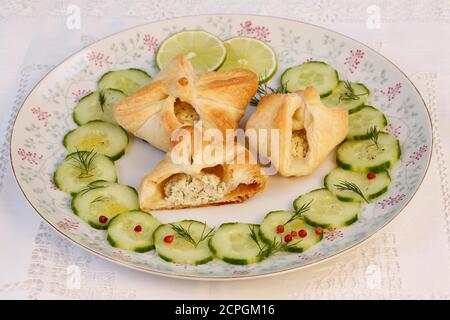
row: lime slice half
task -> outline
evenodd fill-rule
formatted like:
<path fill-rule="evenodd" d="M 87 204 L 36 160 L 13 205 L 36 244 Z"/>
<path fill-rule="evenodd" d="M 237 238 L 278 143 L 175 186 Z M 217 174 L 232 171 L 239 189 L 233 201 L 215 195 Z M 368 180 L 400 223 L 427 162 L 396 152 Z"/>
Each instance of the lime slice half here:
<path fill-rule="evenodd" d="M 165 40 L 158 49 L 156 60 L 157 65 L 160 70 L 179 54 L 183 54 L 192 64 L 194 68 L 204 71 L 212 71 L 218 69 L 224 61 L 226 56 L 226 49 L 222 41 L 215 36 L 207 32 L 198 30 L 192 30 L 188 31 L 183 31 L 175 34 Z"/>
<path fill-rule="evenodd" d="M 274 51 L 265 43 L 256 39 L 245 37 L 235 37 L 224 42 L 227 51 L 227 55 L 225 61 L 219 70 L 225 71 L 240 67 L 248 69 L 256 73 L 259 78 L 261 83 L 266 82 L 275 74 L 277 67 L 277 60 Z"/>

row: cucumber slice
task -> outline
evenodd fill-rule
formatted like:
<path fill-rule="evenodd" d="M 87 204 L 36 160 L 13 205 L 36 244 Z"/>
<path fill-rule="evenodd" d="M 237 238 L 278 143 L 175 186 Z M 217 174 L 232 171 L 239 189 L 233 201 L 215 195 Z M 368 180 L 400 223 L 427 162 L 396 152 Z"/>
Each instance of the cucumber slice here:
<path fill-rule="evenodd" d="M 286 224 L 285 224 L 296 212 L 279 210 L 281 211 L 273 211 L 268 213 L 265 217 L 260 228 L 260 235 L 262 239 L 272 247 L 278 243 L 285 243 L 283 248 L 285 251 L 301 253 L 320 241 L 323 237 L 322 233 L 316 235 L 315 228 L 305 223 L 305 222 L 302 218 L 296 219 Z M 301 238 L 299 235 L 293 237 L 289 243 L 284 242 L 285 236 L 293 231 L 299 232 L 301 230 L 306 230 L 306 237 Z M 277 227 L 282 224 L 284 227 L 284 233 L 277 233 Z"/>
<path fill-rule="evenodd" d="M 367 201 L 377 198 L 387 191 L 391 181 L 388 171 L 383 171 L 373 175 L 372 179 L 368 178 L 366 173 L 361 173 L 343 169 L 341 168 L 336 168 L 327 175 L 324 180 L 325 187 L 333 193 L 340 201 L 364 201 L 361 196 L 349 190 L 341 190 L 336 186 L 344 182 L 349 182 L 355 184 L 361 191 Z"/>
<path fill-rule="evenodd" d="M 124 93 L 115 89 L 105 89 L 107 90 L 93 92 L 82 98 L 76 106 L 73 113 L 73 119 L 78 125 L 82 125 L 94 120 L 100 120 L 112 123 L 117 124 L 114 114 L 114 108 L 116 103 L 126 97 Z"/>
<path fill-rule="evenodd" d="M 128 143 L 128 133 L 120 127 L 104 121 L 92 121 L 75 129 L 66 134 L 64 138 L 64 145 L 69 152 L 82 151 L 94 151 L 105 155 L 114 160 L 119 159 L 125 152 L 126 147 Z"/>
<path fill-rule="evenodd" d="M 120 214 L 125 212 L 139 209 L 138 196 L 136 190 L 130 186 L 104 181 L 94 181 L 87 186 L 73 197 L 72 202 L 72 208 L 75 214 L 79 216 L 83 220 L 93 227 L 99 229 L 106 229 L 112 218 Z"/>
<path fill-rule="evenodd" d="M 368 99 L 369 93 L 370 93 L 368 89 L 364 84 L 360 83 L 354 83 L 346 81 L 340 81 L 336 88 L 334 89 L 332 93 L 323 99 L 324 104 L 330 107 L 337 107 L 344 108 L 348 110 L 350 114 L 355 112 L 359 110 L 364 106 Z"/>
<path fill-rule="evenodd" d="M 305 221 L 312 226 L 319 226 L 325 228 L 335 228 L 347 226 L 357 221 L 360 205 L 358 202 L 344 202 L 337 199 L 335 195 L 328 190 L 327 188 L 315 190 L 300 196 L 294 201 L 294 207 L 297 211 L 302 205 L 306 205 L 309 203 L 309 209 L 303 216 Z"/>
<path fill-rule="evenodd" d="M 281 78 L 282 85 L 285 86 L 288 92 L 293 92 L 306 89 L 309 86 L 313 86 L 319 93 L 321 97 L 325 97 L 331 94 L 333 89 L 334 89 L 338 86 L 339 80 L 338 74 L 336 70 L 325 62 L 319 61 L 310 61 L 297 66 L 286 69 Z"/>
<path fill-rule="evenodd" d="M 112 246 L 123 249 L 138 252 L 145 252 L 153 249 L 154 247 L 153 234 L 156 229 L 161 223 L 155 218 L 151 214 L 137 210 L 122 213 L 113 218 L 109 224 L 108 229 L 108 235 L 107 239 Z"/>
<path fill-rule="evenodd" d="M 66 156 L 66 157 L 58 167 L 54 175 L 54 182 L 59 189 L 70 194 L 74 194 L 80 191 L 93 181 L 102 180 L 113 182 L 117 181 L 116 171 L 114 162 L 109 158 L 103 155 L 90 151 L 77 151 Z"/>
<path fill-rule="evenodd" d="M 238 265 L 245 265 L 259 262 L 263 260 L 269 251 L 260 249 L 264 248 L 265 244 L 259 235 L 259 225 L 240 223 L 235 222 L 222 224 L 211 238 L 209 242 L 209 246 L 215 255 L 218 258 L 228 263 Z M 256 238 L 257 244 L 252 237 L 252 233 Z"/>
<path fill-rule="evenodd" d="M 197 265 L 207 263 L 213 259 L 213 255 L 208 245 L 208 239 L 213 230 L 204 223 L 192 220 L 184 220 L 168 224 L 161 225 L 154 231 L 154 242 L 156 251 L 161 258 L 169 262 L 182 264 Z M 180 230 L 180 228 L 189 234 L 192 238 L 194 243 L 187 240 L 179 235 L 176 230 Z M 167 236 L 173 236 L 173 240 L 170 242 L 166 242 L 165 240 Z"/>
<path fill-rule="evenodd" d="M 100 79 L 98 83 L 99 90 L 111 89 L 115 89 L 120 91 L 127 95 L 127 96 L 132 94 L 139 89 L 147 84 L 152 80 L 151 76 L 144 71 L 139 69 L 133 68 L 128 69 L 110 71 L 104 74 Z"/>
<path fill-rule="evenodd" d="M 340 145 L 337 151 L 337 164 L 341 167 L 345 169 L 366 173 L 371 172 L 378 173 L 390 168 L 400 159 L 401 151 L 399 141 L 394 137 L 387 133 L 381 132 L 378 137 L 377 145 L 371 140 L 348 140 Z"/>
<path fill-rule="evenodd" d="M 360 110 L 349 115 L 349 122 L 348 139 L 361 140 L 369 138 L 368 132 L 371 128 L 376 127 L 380 131 L 384 129 L 387 125 L 387 120 L 385 116 L 382 112 L 375 108 L 371 106 L 363 106 Z"/>

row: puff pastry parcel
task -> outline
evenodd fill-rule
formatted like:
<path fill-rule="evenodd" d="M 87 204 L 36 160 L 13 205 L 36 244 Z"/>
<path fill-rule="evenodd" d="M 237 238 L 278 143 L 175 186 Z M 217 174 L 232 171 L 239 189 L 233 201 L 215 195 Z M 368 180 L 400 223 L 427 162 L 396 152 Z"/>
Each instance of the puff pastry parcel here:
<path fill-rule="evenodd" d="M 136 136 L 145 140 L 156 147 L 164 151 L 168 151 L 171 145 L 170 141 L 171 133 L 178 128 L 191 125 L 200 119 L 205 128 L 215 128 L 222 130 L 237 128 L 240 121 L 244 114 L 250 100 L 256 92 L 258 84 L 258 78 L 254 72 L 244 69 L 235 69 L 224 72 L 216 72 L 198 73 L 183 55 L 178 55 L 159 74 L 152 82 L 118 103 L 115 108 L 115 116 L 117 121 L 122 127 Z"/>
<path fill-rule="evenodd" d="M 279 129 L 279 141 L 273 141 L 268 140 L 267 144 L 259 146 L 258 151 L 261 155 L 269 158 L 282 176 L 303 176 L 312 173 L 332 150 L 336 146 L 346 138 L 348 129 L 348 111 L 340 108 L 329 108 L 322 104 L 318 92 L 312 87 L 308 87 L 306 90 L 288 94 L 269 94 L 262 98 L 256 109 L 247 122 L 246 129 Z M 277 150 L 273 143 L 278 143 L 278 154 L 273 154 L 272 150 Z"/>
<path fill-rule="evenodd" d="M 265 188 L 266 178 L 263 174 L 262 170 L 256 162 L 251 160 L 251 156 L 248 150 L 244 147 L 235 143 L 231 148 L 226 149 L 221 153 L 214 154 L 206 160 L 201 155 L 210 144 L 205 142 L 201 150 L 190 150 L 189 158 L 192 159 L 190 163 L 175 161 L 174 153 L 178 152 L 175 146 L 172 151 L 167 153 L 165 158 L 142 180 L 139 195 L 140 206 L 143 211 L 163 209 L 175 209 L 234 203 L 240 203 L 250 198 Z M 186 143 L 184 139 L 180 144 Z"/>

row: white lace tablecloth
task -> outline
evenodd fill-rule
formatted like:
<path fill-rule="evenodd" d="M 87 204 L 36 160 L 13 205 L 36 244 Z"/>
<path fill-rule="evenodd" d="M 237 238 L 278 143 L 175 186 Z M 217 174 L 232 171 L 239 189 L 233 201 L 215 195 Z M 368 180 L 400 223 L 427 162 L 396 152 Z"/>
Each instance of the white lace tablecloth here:
<path fill-rule="evenodd" d="M 196 0 L 88 1 L 64 0 L 54 1 L 0 0 L 0 277 L 0 298 L 64 299 L 79 298 L 120 299 L 225 299 L 229 298 L 278 299 L 333 298 L 450 298 L 450 204 L 449 181 L 450 149 L 450 41 L 450 1 L 428 0 L 367 1 L 359 0 L 344 1 L 322 0 L 292 1 L 257 0 L 251 1 L 228 0 L 216 1 Z M 247 13 L 285 17 L 312 23 L 338 31 L 368 44 L 392 60 L 413 80 L 426 101 L 433 121 L 434 133 L 434 147 L 432 161 L 425 180 L 414 198 L 401 215 L 387 227 L 361 246 L 327 262 L 302 270 L 274 277 L 236 282 L 199 282 L 158 277 L 125 268 L 103 260 L 84 251 L 58 235 L 36 215 L 20 193 L 11 171 L 9 160 L 9 138 L 15 114 L 29 91 L 51 68 L 82 47 L 113 33 L 132 26 L 173 17 L 206 13 Z M 80 286 L 73 286 L 70 282 L 74 272 L 79 272 Z M 70 18 L 79 10 L 80 15 L 79 28 Z"/>

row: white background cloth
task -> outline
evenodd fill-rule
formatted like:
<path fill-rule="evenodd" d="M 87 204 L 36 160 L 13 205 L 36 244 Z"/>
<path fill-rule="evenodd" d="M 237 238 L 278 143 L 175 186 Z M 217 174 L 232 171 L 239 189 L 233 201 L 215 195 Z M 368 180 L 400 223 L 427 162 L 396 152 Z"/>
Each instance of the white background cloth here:
<path fill-rule="evenodd" d="M 67 299 L 73 298 L 188 299 L 205 299 L 250 298 L 254 299 L 357 298 L 450 298 L 450 205 L 449 182 L 450 148 L 450 40 L 450 1 L 439 0 L 355 1 L 314 0 L 300 1 L 235 0 L 209 1 L 204 0 L 80 1 L 62 1 L 0 0 L 0 298 Z M 306 269 L 273 277 L 235 282 L 200 282 L 159 277 L 128 269 L 103 260 L 84 251 L 58 235 L 39 218 L 20 193 L 12 175 L 9 162 L 9 136 L 15 113 L 32 87 L 53 67 L 81 48 L 108 35 L 136 25 L 173 17 L 207 13 L 246 13 L 284 17 L 312 23 L 338 31 L 363 42 L 376 49 L 393 61 L 409 76 L 419 89 L 428 105 L 434 128 L 434 147 L 432 161 L 425 180 L 414 198 L 397 219 L 361 246 L 326 262 Z M 81 11 L 80 29 L 69 29 L 66 25 L 68 15 L 74 7 Z M 78 275 L 81 282 L 79 287 L 70 282 L 74 273 Z"/>

